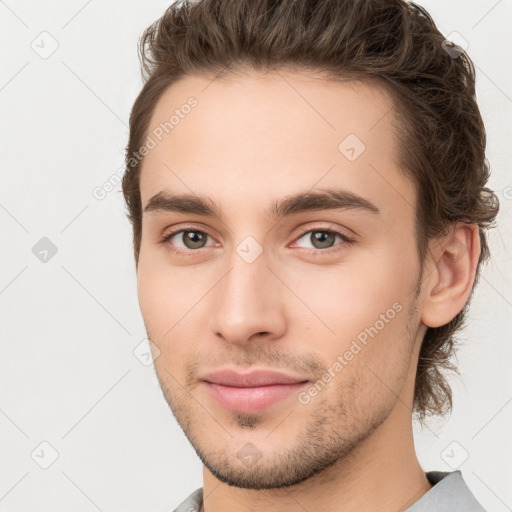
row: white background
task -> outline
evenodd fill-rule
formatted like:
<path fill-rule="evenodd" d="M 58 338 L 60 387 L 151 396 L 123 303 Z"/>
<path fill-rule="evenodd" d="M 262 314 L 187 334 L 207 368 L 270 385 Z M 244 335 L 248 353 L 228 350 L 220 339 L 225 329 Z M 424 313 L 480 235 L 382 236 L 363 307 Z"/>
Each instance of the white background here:
<path fill-rule="evenodd" d="M 2 271 L 0 279 L 2 318 L 0 421 L 1 435 L 0 510 L 4 512 L 79 511 L 171 511 L 202 482 L 201 464 L 175 420 L 160 391 L 152 366 L 144 366 L 132 353 L 146 336 L 138 307 L 130 228 L 119 186 L 102 200 L 95 199 L 92 191 L 122 169 L 129 111 L 141 84 L 136 48 L 137 40 L 146 26 L 155 21 L 169 4 L 162 0 L 131 1 L 95 0 L 27 1 L 1 0 L 1 72 L 0 77 L 2 176 L 0 204 Z M 500 512 L 511 509 L 512 428 L 511 343 L 512 291 L 511 252 L 512 69 L 510 65 L 512 0 L 431 0 L 422 2 L 446 36 L 455 30 L 469 43 L 468 52 L 477 67 L 479 104 L 487 127 L 489 159 L 493 174 L 490 185 L 501 198 L 500 226 L 489 235 L 493 256 L 477 289 L 458 359 L 462 376 L 451 379 L 455 406 L 451 417 L 415 431 L 418 456 L 423 469 L 449 471 L 468 455 L 459 468 L 476 497 L 489 510 Z M 31 251 L 42 237 L 48 237 L 59 251 L 44 264 Z M 32 46 L 46 47 L 58 43 L 57 51 L 43 60 Z M 47 470 L 36 464 L 50 461 L 52 449 L 41 443 L 48 442 L 59 455 Z"/>

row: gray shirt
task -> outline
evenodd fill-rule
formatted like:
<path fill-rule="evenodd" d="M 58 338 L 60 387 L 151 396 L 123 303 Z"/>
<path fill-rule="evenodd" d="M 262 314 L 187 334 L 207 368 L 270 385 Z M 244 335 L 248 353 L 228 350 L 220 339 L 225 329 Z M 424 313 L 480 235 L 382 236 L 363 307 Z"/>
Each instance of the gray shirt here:
<path fill-rule="evenodd" d="M 463 479 L 460 469 L 452 472 L 429 471 L 425 473 L 427 478 L 433 487 L 409 508 L 404 512 L 486 512 L 484 508 L 479 504 Z M 199 512 L 202 504 L 203 487 L 197 489 L 191 494 L 173 512 Z"/>

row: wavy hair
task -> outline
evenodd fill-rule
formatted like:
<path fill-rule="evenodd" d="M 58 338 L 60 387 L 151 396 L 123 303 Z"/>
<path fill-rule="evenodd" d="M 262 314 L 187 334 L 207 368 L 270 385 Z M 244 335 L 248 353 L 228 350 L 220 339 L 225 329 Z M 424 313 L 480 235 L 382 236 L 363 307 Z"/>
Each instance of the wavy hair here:
<path fill-rule="evenodd" d="M 481 252 L 477 267 L 475 285 L 478 280 L 481 263 L 490 256 L 485 231 L 493 225 L 499 207 L 497 197 L 486 185 L 489 177 L 489 165 L 485 155 L 486 133 L 475 95 L 475 69 L 467 53 L 448 42 L 423 7 L 403 0 L 184 0 L 172 4 L 159 19 L 145 30 L 139 42 L 139 54 L 144 84 L 134 103 L 130 116 L 129 140 L 126 149 L 126 169 L 122 182 L 128 217 L 132 225 L 135 261 L 138 265 L 142 226 L 142 209 L 139 183 L 143 159 L 132 158 L 144 144 L 155 105 L 168 87 L 185 76 L 208 76 L 239 72 L 248 68 L 260 71 L 287 69 L 315 70 L 334 80 L 376 80 L 392 94 L 395 106 L 400 167 L 414 182 L 417 190 L 416 233 L 419 258 L 423 263 L 430 239 L 442 235 L 451 224 L 458 222 L 476 223 L 479 227 Z M 419 356 L 414 393 L 413 412 L 422 423 L 428 415 L 443 415 L 452 409 L 451 389 L 445 376 L 445 370 L 458 371 L 450 361 L 457 347 L 456 333 L 463 325 L 469 302 L 447 325 L 427 329 Z"/>

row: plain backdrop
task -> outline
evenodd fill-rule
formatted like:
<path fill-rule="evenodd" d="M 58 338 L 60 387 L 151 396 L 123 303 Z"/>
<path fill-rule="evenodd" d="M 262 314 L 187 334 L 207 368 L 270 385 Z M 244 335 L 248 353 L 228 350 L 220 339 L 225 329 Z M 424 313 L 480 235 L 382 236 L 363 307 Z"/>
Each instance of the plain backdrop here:
<path fill-rule="evenodd" d="M 0 297 L 2 316 L 0 411 L 1 445 L 0 510 L 4 512 L 134 511 L 161 512 L 173 510 L 187 495 L 202 484 L 202 466 L 174 418 L 161 393 L 152 366 L 145 365 L 145 331 L 138 305 L 130 229 L 119 185 L 97 200 L 93 190 L 122 172 L 129 112 L 141 85 L 136 44 L 143 30 L 161 15 L 170 2 L 159 0 L 132 1 L 94 0 L 43 1 L 0 0 L 1 71 L 0 76 L 2 185 L 0 191 L 1 255 Z M 510 379 L 512 298 L 511 279 L 512 129 L 511 0 L 430 0 L 422 2 L 445 36 L 454 32 L 463 37 L 477 70 L 478 99 L 488 133 L 488 156 L 493 172 L 490 184 L 502 201 L 498 227 L 489 234 L 493 258 L 483 271 L 457 358 L 462 376 L 451 378 L 455 406 L 451 417 L 414 430 L 418 456 L 424 470 L 460 471 L 476 497 L 489 511 L 503 512 L 512 508 L 512 388 Z"/>

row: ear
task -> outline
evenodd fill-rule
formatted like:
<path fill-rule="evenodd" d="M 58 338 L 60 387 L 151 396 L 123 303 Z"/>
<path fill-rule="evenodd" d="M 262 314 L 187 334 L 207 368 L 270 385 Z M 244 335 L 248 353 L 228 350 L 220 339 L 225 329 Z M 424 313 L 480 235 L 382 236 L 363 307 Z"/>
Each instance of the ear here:
<path fill-rule="evenodd" d="M 423 293 L 424 300 L 421 320 L 427 327 L 438 327 L 449 323 L 464 307 L 471 293 L 475 278 L 476 270 L 481 250 L 478 224 L 458 224 L 451 228 L 448 234 L 442 238 L 435 241 L 430 249 L 430 262 L 428 274 L 423 283 L 424 288 Z"/>

